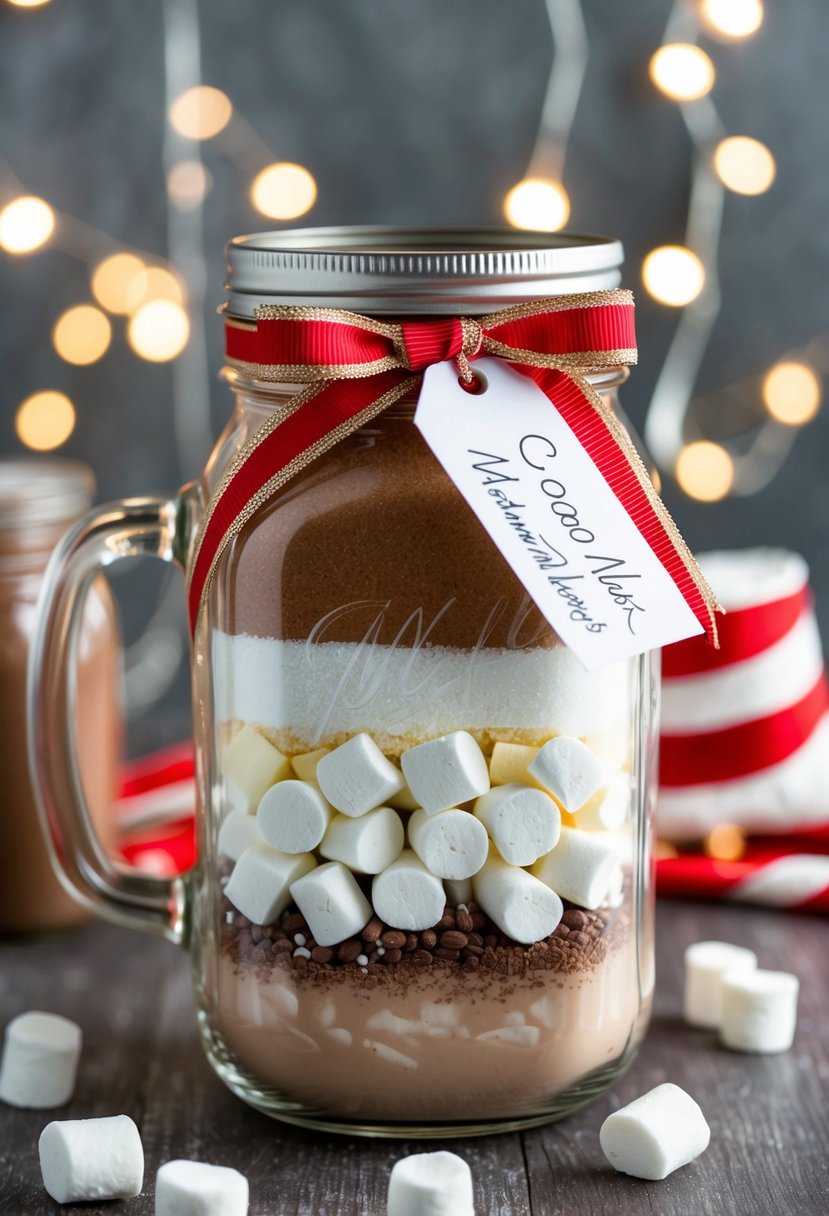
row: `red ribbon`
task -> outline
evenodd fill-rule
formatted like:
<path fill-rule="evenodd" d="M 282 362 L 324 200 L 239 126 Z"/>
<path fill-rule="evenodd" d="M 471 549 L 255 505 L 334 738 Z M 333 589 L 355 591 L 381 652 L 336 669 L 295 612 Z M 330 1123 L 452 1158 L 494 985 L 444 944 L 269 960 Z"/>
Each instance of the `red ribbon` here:
<path fill-rule="evenodd" d="M 662 677 L 671 679 L 710 673 L 729 665 L 755 657 L 782 640 L 790 631 L 804 613 L 811 610 L 811 601 L 808 591 L 805 587 L 793 595 L 773 602 L 730 611 L 719 625 L 719 651 L 712 650 L 700 637 L 690 638 L 667 647 L 663 651 Z"/>

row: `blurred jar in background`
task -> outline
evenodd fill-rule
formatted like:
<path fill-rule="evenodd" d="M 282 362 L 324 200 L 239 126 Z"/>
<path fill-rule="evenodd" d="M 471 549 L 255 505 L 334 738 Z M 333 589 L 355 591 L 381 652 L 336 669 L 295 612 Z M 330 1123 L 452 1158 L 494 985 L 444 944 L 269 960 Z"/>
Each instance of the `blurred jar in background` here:
<path fill-rule="evenodd" d="M 83 908 L 64 891 L 53 871 L 33 797 L 28 771 L 25 714 L 27 663 L 39 589 L 51 552 L 63 533 L 90 507 L 95 483 L 90 469 L 79 463 L 62 459 L 0 459 L 0 775 L 0 933 L 46 930 L 76 924 L 87 916 Z M 113 811 L 120 748 L 119 645 L 112 601 L 105 580 L 97 579 L 87 599 L 76 661 L 76 711 L 80 772 L 96 829 L 105 845 L 112 846 L 114 833 Z"/>

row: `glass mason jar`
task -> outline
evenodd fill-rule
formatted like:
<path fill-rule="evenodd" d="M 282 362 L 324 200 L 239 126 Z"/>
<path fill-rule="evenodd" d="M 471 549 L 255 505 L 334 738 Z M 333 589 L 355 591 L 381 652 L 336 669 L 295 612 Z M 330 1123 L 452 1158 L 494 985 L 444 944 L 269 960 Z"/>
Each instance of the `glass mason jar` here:
<path fill-rule="evenodd" d="M 151 553 L 193 570 L 195 530 L 244 445 L 299 391 L 237 361 L 224 372 L 236 405 L 201 479 L 173 501 L 128 500 L 84 521 L 65 541 L 52 566 L 32 678 L 36 768 L 47 816 L 59 822 L 70 879 L 111 918 L 155 929 L 190 947 L 201 1036 L 213 1067 L 236 1094 L 270 1115 L 307 1126 L 364 1134 L 435 1136 L 514 1129 L 561 1117 L 606 1089 L 630 1063 L 647 1025 L 653 988 L 651 849 L 656 687 L 650 655 L 587 673 L 538 611 L 412 424 L 414 402 L 402 399 L 311 462 L 253 511 L 220 556 L 193 638 L 193 695 L 198 777 L 198 865 L 176 882 L 102 868 L 88 837 L 76 830 L 77 807 L 58 796 L 71 779 L 61 661 L 84 581 L 102 560 Z M 228 322 L 249 328 L 258 304 L 334 305 L 378 317 L 487 313 L 502 305 L 617 286 L 622 247 L 610 240 L 483 230 L 456 232 L 354 229 L 268 234 L 231 243 Z M 527 768 L 545 744 L 561 735 L 589 749 L 590 794 L 568 810 Z M 544 860 L 569 848 L 587 852 L 567 869 L 590 879 L 553 895 Z M 545 891 L 541 912 L 522 932 L 506 908 L 514 886 Z M 589 377 L 608 404 L 626 373 L 617 367 Z"/>

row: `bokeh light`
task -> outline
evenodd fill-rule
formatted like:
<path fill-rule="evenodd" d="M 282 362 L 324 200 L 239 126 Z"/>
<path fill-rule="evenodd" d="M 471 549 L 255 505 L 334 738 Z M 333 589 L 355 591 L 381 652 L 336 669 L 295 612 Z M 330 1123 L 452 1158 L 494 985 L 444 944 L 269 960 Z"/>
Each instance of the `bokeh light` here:
<path fill-rule="evenodd" d="M 721 445 L 708 441 L 698 441 L 685 446 L 680 453 L 676 463 L 675 474 L 678 484 L 688 496 L 703 502 L 716 502 L 727 496 L 734 482 L 734 465 L 732 457 Z"/>
<path fill-rule="evenodd" d="M 32 395 L 22 402 L 16 413 L 15 424 L 17 436 L 26 447 L 38 451 L 49 451 L 61 446 L 70 436 L 74 429 L 76 418 L 74 406 L 66 394 L 53 390 L 44 390 Z"/>
<path fill-rule="evenodd" d="M 776 177 L 776 162 L 771 152 L 761 141 L 745 136 L 732 136 L 721 141 L 714 150 L 713 163 L 715 171 L 724 185 L 734 192 L 746 195 L 758 195 L 768 190 Z"/>
<path fill-rule="evenodd" d="M 745 835 L 740 827 L 734 824 L 723 823 L 717 825 L 708 833 L 703 843 L 704 852 L 713 859 L 721 861 L 735 861 L 740 859 L 746 851 L 746 840 Z"/>
<path fill-rule="evenodd" d="M 169 111 L 169 120 L 172 126 L 180 135 L 193 140 L 208 140 L 219 134 L 227 125 L 232 117 L 233 109 L 230 99 L 224 92 L 211 86 L 196 86 L 183 93 L 172 102 Z"/>
<path fill-rule="evenodd" d="M 91 280 L 91 288 L 96 301 L 109 312 L 118 315 L 125 314 L 130 311 L 129 301 L 136 281 L 145 271 L 144 263 L 136 255 L 128 253 L 117 253 L 106 258 L 94 268 Z"/>
<path fill-rule="evenodd" d="M 192 210 L 199 206 L 209 192 L 212 186 L 212 177 L 209 172 L 198 160 L 183 160 L 172 166 L 168 173 L 166 183 L 169 197 L 180 210 Z"/>
<path fill-rule="evenodd" d="M 88 365 L 100 359 L 109 347 L 111 339 L 111 325 L 106 315 L 99 309 L 92 305 L 78 305 L 67 310 L 59 317 L 53 329 L 52 339 L 55 350 L 61 358 L 74 365 Z"/>
<path fill-rule="evenodd" d="M 545 179 L 524 179 L 512 188 L 507 194 L 504 201 L 504 213 L 509 223 L 519 229 L 553 232 L 562 229 L 570 216 L 570 203 L 568 195 L 560 183 Z"/>
<path fill-rule="evenodd" d="M 705 285 L 705 270 L 700 258 L 685 246 L 661 246 L 651 251 L 645 258 L 642 268 L 643 283 L 649 294 L 660 303 L 673 307 L 685 306 L 697 298 Z"/>
<path fill-rule="evenodd" d="M 787 426 L 800 426 L 810 421 L 817 413 L 822 399 L 822 385 L 814 371 L 806 365 L 795 361 L 777 363 L 765 376 L 762 387 L 762 394 L 765 406 L 772 418 Z"/>
<path fill-rule="evenodd" d="M 30 8 L 40 7 L 50 2 L 48 0 L 8 0 L 8 3 L 15 7 Z"/>
<path fill-rule="evenodd" d="M 148 266 L 133 278 L 126 295 L 125 302 L 130 315 L 150 300 L 171 300 L 180 305 L 184 303 L 185 296 L 181 281 L 171 270 L 158 266 Z"/>
<path fill-rule="evenodd" d="M 130 319 L 127 334 L 129 344 L 136 354 L 149 362 L 166 362 L 178 356 L 187 344 L 190 331 L 189 319 L 183 307 L 173 300 L 155 299 L 141 306 Z"/>
<path fill-rule="evenodd" d="M 313 176 L 303 165 L 287 162 L 278 162 L 265 167 L 255 178 L 251 187 L 251 201 L 258 211 L 269 218 L 280 220 L 287 220 L 299 217 L 312 207 L 317 197 L 317 185 Z"/>
<path fill-rule="evenodd" d="M 55 229 L 55 214 L 51 206 L 42 199 L 35 196 L 22 196 L 13 200 L 0 210 L 0 247 L 7 252 L 15 254 L 26 254 L 41 248 L 49 239 Z"/>
<path fill-rule="evenodd" d="M 704 23 L 712 33 L 735 39 L 743 38 L 751 35 L 757 31 L 763 22 L 764 12 L 762 0 L 701 0 L 700 14 Z"/>
<path fill-rule="evenodd" d="M 696 101 L 710 92 L 715 80 L 715 69 L 710 57 L 697 45 L 686 43 L 672 43 L 660 47 L 651 58 L 649 68 L 651 78 L 655 86 L 669 98 L 679 101 Z"/>

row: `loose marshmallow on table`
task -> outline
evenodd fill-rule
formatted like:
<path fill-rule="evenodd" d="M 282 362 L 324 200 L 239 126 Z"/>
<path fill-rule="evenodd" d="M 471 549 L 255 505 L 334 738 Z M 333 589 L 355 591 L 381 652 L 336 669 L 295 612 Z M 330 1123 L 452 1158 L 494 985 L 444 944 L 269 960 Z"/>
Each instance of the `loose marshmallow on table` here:
<path fill-rule="evenodd" d="M 603 831 L 615 831 L 621 828 L 627 820 L 631 803 L 632 784 L 629 775 L 622 773 L 614 773 L 606 782 L 577 812 L 577 825 L 583 829 Z"/>
<path fill-rule="evenodd" d="M 124 1115 L 111 1117 L 50 1122 L 39 1138 L 39 1157 L 44 1186 L 51 1197 L 61 1204 L 83 1201 L 98 1201 L 133 1197 L 141 1193 L 145 1158 L 138 1129 L 132 1119 Z"/>
<path fill-rule="evenodd" d="M 584 831 L 580 829 L 563 827 L 557 844 L 552 851 L 538 860 L 531 870 L 534 876 L 549 886 L 562 897 L 580 906 L 593 910 L 597 908 L 608 892 L 619 859 L 617 843 L 604 835 Z"/>
<path fill-rule="evenodd" d="M 262 838 L 272 847 L 282 852 L 295 854 L 311 851 L 317 847 L 325 834 L 334 813 L 332 807 L 315 784 L 306 781 L 289 779 L 280 782 L 267 790 L 260 801 L 256 816 Z"/>
<path fill-rule="evenodd" d="M 529 771 L 543 787 L 553 794 L 568 812 L 575 812 L 595 794 L 604 779 L 603 766 L 586 745 L 577 738 L 562 735 L 552 739 L 543 746 L 529 766 Z"/>
<path fill-rule="evenodd" d="M 388 1195 L 388 1216 L 474 1216 L 474 1202 L 471 1172 L 467 1163 L 455 1154 L 445 1151 L 411 1155 L 396 1162 L 390 1176 Z"/>
<path fill-rule="evenodd" d="M 58 1015 L 35 1011 L 19 1014 L 7 1025 L 0 1072 L 0 1099 L 12 1106 L 35 1109 L 47 1109 L 64 1105 L 72 1096 L 82 1044 L 81 1030 L 75 1023 Z"/>
<path fill-rule="evenodd" d="M 372 880 L 372 902 L 377 915 L 391 927 L 411 932 L 430 928 L 442 917 L 445 905 L 445 894 L 442 882 L 425 867 L 413 851 L 407 850 L 384 871 Z"/>
<path fill-rule="evenodd" d="M 497 786 L 517 783 L 539 789 L 543 788 L 529 771 L 529 764 L 536 758 L 539 748 L 531 746 L 498 741 L 494 745 L 489 764 L 490 778 L 492 786 Z"/>
<path fill-rule="evenodd" d="M 485 825 L 465 810 L 450 809 L 430 816 L 423 810 L 414 811 L 408 823 L 409 840 L 415 852 L 430 872 L 440 878 L 460 880 L 471 877 L 483 866 L 489 852 L 489 841 Z"/>
<path fill-rule="evenodd" d="M 361 931 L 372 917 L 372 909 L 350 870 L 339 862 L 329 862 L 318 867 L 291 884 L 290 893 L 308 924 L 312 934 L 319 946 L 330 946 L 339 943 Z"/>
<path fill-rule="evenodd" d="M 529 944 L 549 936 L 560 922 L 563 914 L 563 904 L 557 893 L 521 868 L 508 864 L 493 854 L 482 869 L 473 879 L 473 889 L 476 900 L 482 909 L 508 937 L 523 944 Z"/>
<path fill-rule="evenodd" d="M 326 748 L 322 748 L 291 757 L 291 765 L 296 776 L 302 780 L 311 781 L 316 779 L 316 769 L 321 758 L 329 753 L 330 749 Z"/>
<path fill-rule="evenodd" d="M 225 751 L 222 760 L 222 768 L 231 800 L 241 809 L 251 814 L 255 812 L 261 797 L 270 786 L 290 776 L 292 771 L 290 760 L 286 757 L 252 726 L 246 724 L 235 736 Z"/>
<path fill-rule="evenodd" d="M 461 803 L 485 793 L 490 787 L 489 771 L 484 757 L 473 737 L 464 730 L 451 733 L 415 746 L 404 753 L 401 760 L 404 775 L 412 794 L 428 815 L 456 807 Z"/>
<path fill-rule="evenodd" d="M 688 946 L 685 952 L 684 1020 L 691 1025 L 706 1028 L 718 1028 L 721 1022 L 722 1010 L 721 990 L 723 976 L 730 971 L 753 971 L 757 965 L 757 957 L 753 951 L 728 943 L 716 941 L 701 941 Z"/>
<path fill-rule="evenodd" d="M 236 908 L 254 924 L 265 925 L 272 923 L 290 902 L 290 886 L 316 866 L 316 860 L 310 853 L 292 854 L 280 853 L 263 842 L 251 846 L 244 852 L 236 863 L 224 891 L 225 895 Z"/>
<path fill-rule="evenodd" d="M 512 865 L 523 866 L 530 865 L 556 845 L 561 832 L 561 817 L 559 809 L 551 797 L 543 791 L 520 784 L 510 783 L 495 787 L 476 801 L 473 813 L 484 825 L 503 859 Z"/>
<path fill-rule="evenodd" d="M 233 809 L 227 814 L 220 827 L 217 842 L 218 852 L 236 862 L 245 850 L 262 839 L 260 834 L 256 816 L 241 810 Z"/>
<path fill-rule="evenodd" d="M 792 1047 L 795 1033 L 799 984 L 797 977 L 788 973 L 758 969 L 728 972 L 722 977 L 721 992 L 722 1003 L 720 1037 L 722 1044 L 734 1050 L 762 1054 L 780 1053 Z"/>
<path fill-rule="evenodd" d="M 341 862 L 357 872 L 374 875 L 385 869 L 400 855 L 405 843 L 405 831 L 399 813 L 390 807 L 379 807 L 355 819 L 339 814 L 334 817 L 321 843 L 319 851 L 328 860 Z"/>
<path fill-rule="evenodd" d="M 607 1159 L 617 1171 L 647 1180 L 661 1180 L 678 1168 L 689 1163 L 707 1148 L 710 1141 L 710 1130 L 700 1107 L 683 1089 L 671 1083 L 664 1083 L 609 1116 L 600 1128 L 600 1145 Z"/>
<path fill-rule="evenodd" d="M 368 734 L 360 733 L 320 759 L 316 771 L 317 780 L 326 798 L 340 812 L 350 817 L 357 817 L 383 804 L 402 787 L 403 778 L 400 772 L 386 757 Z"/>
<path fill-rule="evenodd" d="M 161 1166 L 156 1174 L 155 1216 L 247 1216 L 249 1205 L 249 1188 L 247 1178 L 235 1169 L 187 1160 L 173 1160 Z"/>

